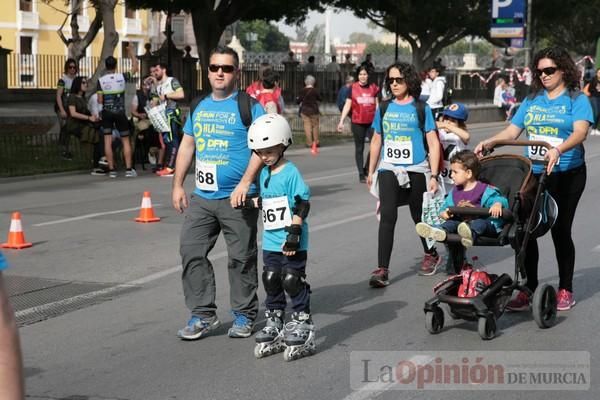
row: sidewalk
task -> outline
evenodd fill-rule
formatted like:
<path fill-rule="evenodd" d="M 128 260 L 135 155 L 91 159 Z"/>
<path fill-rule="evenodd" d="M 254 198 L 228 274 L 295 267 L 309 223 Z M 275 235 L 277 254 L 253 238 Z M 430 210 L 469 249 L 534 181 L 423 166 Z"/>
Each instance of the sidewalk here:
<path fill-rule="evenodd" d="M 58 133 L 58 126 L 54 109 L 54 104 L 47 102 L 27 102 L 23 103 L 0 103 L 0 126 L 5 125 L 11 125 L 26 124 L 33 125 L 37 124 L 44 125 L 54 125 L 48 133 Z M 481 103 L 479 104 L 466 104 L 470 111 L 469 123 L 494 122 L 499 120 L 499 114 L 496 107 L 489 103 Z M 320 106 L 323 116 L 339 118 L 339 111 L 335 104 L 323 104 Z M 297 115 L 297 104 L 286 104 L 286 116 L 291 117 Z M 187 107 L 181 107 L 184 115 L 188 112 Z"/>

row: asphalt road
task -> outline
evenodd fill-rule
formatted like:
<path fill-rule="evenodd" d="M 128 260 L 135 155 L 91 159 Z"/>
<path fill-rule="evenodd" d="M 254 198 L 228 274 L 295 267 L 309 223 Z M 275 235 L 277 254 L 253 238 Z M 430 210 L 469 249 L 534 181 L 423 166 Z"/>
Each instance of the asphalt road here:
<path fill-rule="evenodd" d="M 317 158 L 305 150 L 293 150 L 288 157 L 299 166 L 312 190 L 308 276 L 312 289 L 312 308 L 317 331 L 317 355 L 286 364 L 281 354 L 257 361 L 253 355 L 254 339 L 229 339 L 226 334 L 231 321 L 226 270 L 226 248 L 220 239 L 212 253 L 217 281 L 219 316 L 224 325 L 213 335 L 199 341 L 185 342 L 176 338 L 176 332 L 190 317 L 183 303 L 178 248 L 182 217 L 170 208 L 170 179 L 143 174 L 132 180 L 76 175 L 58 176 L 0 182 L 0 228 L 9 229 L 11 211 L 21 211 L 27 239 L 35 244 L 31 249 L 5 252 L 11 266 L 7 275 L 103 284 L 110 299 L 20 328 L 24 355 L 28 399 L 186 399 L 399 399 L 563 399 L 596 399 L 600 397 L 600 342 L 596 341 L 600 325 L 595 308 L 600 306 L 598 287 L 600 276 L 598 218 L 600 138 L 590 137 L 586 143 L 589 180 L 574 223 L 577 258 L 574 286 L 578 303 L 572 311 L 559 313 L 557 326 L 541 331 L 528 313 L 504 315 L 499 321 L 499 334 L 493 341 L 481 341 L 474 323 L 447 319 L 444 331 L 437 336 L 426 333 L 422 303 L 432 295 L 432 286 L 446 276 L 420 277 L 416 273 L 422 254 L 407 208 L 400 209 L 391 268 L 391 285 L 382 291 L 368 288 L 369 273 L 376 267 L 377 221 L 374 214 L 375 201 L 356 177 L 351 143 L 323 148 Z M 539 351 L 555 360 L 565 354 L 557 351 L 584 351 L 591 355 L 591 378 L 588 391 L 539 390 L 535 391 L 497 390 L 398 390 L 386 385 L 366 390 L 354 390 L 369 384 L 350 377 L 351 357 L 357 351 L 369 351 L 373 359 L 396 350 L 434 356 L 441 351 Z M 489 271 L 513 273 L 513 252 L 508 248 L 473 248 Z M 558 276 L 551 240 L 548 235 L 540 241 L 540 280 L 556 285 Z M 151 191 L 156 212 L 162 219 L 160 223 L 143 225 L 133 222 L 144 190 Z M 500 124 L 472 126 L 473 144 L 499 130 Z M 68 304 L 73 298 L 66 298 L 46 308 Z M 112 289 L 116 288 L 132 288 L 124 294 Z M 520 353 L 525 362 L 532 353 Z"/>

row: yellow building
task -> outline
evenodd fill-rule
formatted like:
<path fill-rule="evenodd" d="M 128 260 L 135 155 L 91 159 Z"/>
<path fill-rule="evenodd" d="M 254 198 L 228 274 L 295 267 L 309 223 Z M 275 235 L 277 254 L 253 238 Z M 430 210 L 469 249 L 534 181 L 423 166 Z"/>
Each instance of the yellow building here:
<path fill-rule="evenodd" d="M 64 0 L 54 0 L 49 5 L 37 0 L 1 0 L 0 27 L 0 46 L 13 50 L 9 64 L 9 70 L 14 70 L 17 65 L 20 70 L 13 79 L 9 78 L 9 87 L 48 87 L 48 81 L 56 81 L 59 76 L 55 74 L 56 64 L 64 63 L 64 58 L 67 54 L 67 49 L 57 32 L 64 20 L 68 9 Z M 160 14 L 145 10 L 134 10 L 126 8 L 126 1 L 119 1 L 115 9 L 115 22 L 120 41 L 114 55 L 119 58 L 126 54 L 123 43 L 132 43 L 138 55 L 144 53 L 144 43 L 156 42 L 159 37 Z M 83 0 L 83 6 L 78 15 L 79 29 L 82 36 L 86 33 L 95 16 L 95 9 L 88 0 Z M 102 28 L 86 51 L 86 58 L 92 60 L 100 55 L 104 37 Z M 45 63 L 51 66 L 52 74 L 57 76 L 47 77 L 40 76 L 41 65 Z M 68 20 L 63 29 L 64 35 L 69 39 L 71 32 Z M 90 71 L 83 70 L 87 65 L 85 58 L 80 64 L 82 71 L 87 75 Z M 49 70 L 43 75 L 48 75 Z M 94 62 L 90 62 L 91 68 Z"/>

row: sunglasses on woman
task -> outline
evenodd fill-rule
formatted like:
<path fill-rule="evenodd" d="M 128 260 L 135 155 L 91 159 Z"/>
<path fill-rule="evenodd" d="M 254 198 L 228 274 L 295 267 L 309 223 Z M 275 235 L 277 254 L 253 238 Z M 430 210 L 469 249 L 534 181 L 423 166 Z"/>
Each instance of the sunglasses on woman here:
<path fill-rule="evenodd" d="M 535 75 L 539 77 L 543 76 L 542 75 L 542 73 L 546 75 L 546 76 L 550 76 L 554 74 L 558 69 L 557 67 L 545 67 L 547 68 L 540 69 L 536 69 L 535 71 Z"/>
<path fill-rule="evenodd" d="M 208 68 L 210 72 L 216 73 L 217 72 L 218 72 L 220 68 L 224 73 L 233 73 L 235 70 L 235 66 L 231 65 L 226 65 L 218 64 L 220 65 L 214 64 L 210 64 Z"/>
<path fill-rule="evenodd" d="M 391 85 L 394 83 L 399 84 L 404 84 L 405 82 L 405 78 L 401 77 L 389 77 L 387 80 L 388 84 Z"/>

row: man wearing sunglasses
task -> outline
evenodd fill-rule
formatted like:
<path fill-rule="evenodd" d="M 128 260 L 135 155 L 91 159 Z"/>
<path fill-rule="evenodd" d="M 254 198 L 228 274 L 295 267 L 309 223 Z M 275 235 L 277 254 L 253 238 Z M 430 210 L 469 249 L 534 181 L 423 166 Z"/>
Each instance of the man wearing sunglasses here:
<path fill-rule="evenodd" d="M 256 193 L 254 182 L 257 173 L 262 165 L 260 158 L 249 150 L 247 143 L 248 127 L 241 113 L 243 97 L 246 105 L 251 105 L 252 121 L 264 114 L 263 108 L 246 93 L 237 90 L 239 58 L 236 52 L 228 47 L 218 47 L 213 50 L 209 59 L 208 76 L 212 92 L 191 109 L 183 128 L 184 135 L 178 152 L 172 195 L 173 206 L 179 213 L 187 209 L 181 235 L 180 251 L 182 258 L 183 272 L 182 277 L 185 302 L 191 313 L 191 317 L 186 326 L 177 332 L 180 338 L 186 340 L 200 339 L 220 325 L 216 312 L 214 271 L 208 256 L 222 230 L 227 244 L 231 307 L 235 319 L 228 335 L 234 338 L 251 336 L 258 309 L 257 248 L 256 240 L 258 209 L 241 209 L 248 195 Z M 183 185 L 184 178 L 195 155 L 195 190 L 189 202 Z"/>

